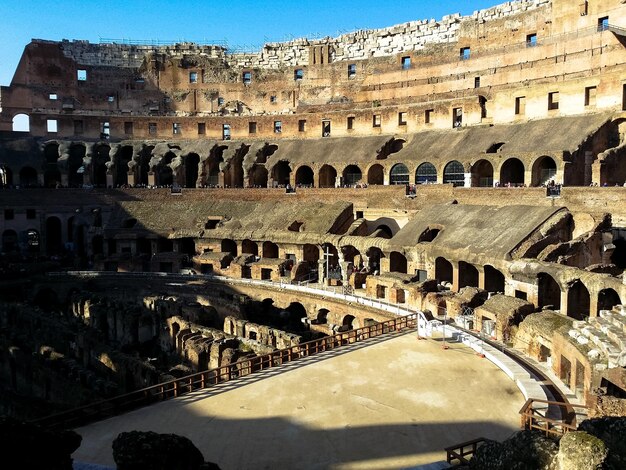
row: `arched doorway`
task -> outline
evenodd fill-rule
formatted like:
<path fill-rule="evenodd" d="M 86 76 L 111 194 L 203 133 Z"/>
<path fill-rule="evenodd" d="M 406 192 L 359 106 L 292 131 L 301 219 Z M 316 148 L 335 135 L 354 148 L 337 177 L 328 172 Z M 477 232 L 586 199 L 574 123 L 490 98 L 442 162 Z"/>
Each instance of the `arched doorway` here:
<path fill-rule="evenodd" d="M 342 320 L 342 325 L 340 329 L 340 331 L 348 331 L 359 328 L 358 322 L 354 315 L 350 315 L 349 314 L 344 316 Z"/>
<path fill-rule="evenodd" d="M 95 148 L 95 153 L 92 164 L 93 177 L 92 182 L 95 186 L 100 187 L 106 187 L 106 178 L 107 168 L 106 164 L 109 160 L 110 147 L 106 145 L 100 145 Z"/>
<path fill-rule="evenodd" d="M 259 164 L 255 164 L 252 168 L 249 173 L 250 179 L 252 186 L 262 188 L 266 188 L 268 181 L 268 171 L 264 166 Z"/>
<path fill-rule="evenodd" d="M 263 257 L 266 258 L 275 258 L 275 259 L 279 258 L 279 250 L 278 245 L 270 241 L 265 241 L 262 246 L 263 253 Z"/>
<path fill-rule="evenodd" d="M 569 287 L 567 299 L 567 316 L 579 320 L 583 320 L 590 316 L 590 295 L 588 290 L 584 284 L 579 280 L 575 280 Z"/>
<path fill-rule="evenodd" d="M 485 286 L 485 290 L 489 292 L 494 292 L 505 293 L 505 278 L 504 274 L 494 267 L 489 265 L 485 265 L 484 268 Z"/>
<path fill-rule="evenodd" d="M 224 253 L 228 253 L 235 257 L 237 256 L 237 245 L 235 241 L 231 239 L 223 239 L 221 243 L 221 251 Z"/>
<path fill-rule="evenodd" d="M 402 163 L 398 163 L 391 168 L 390 175 L 390 185 L 405 185 L 409 184 L 409 171 L 406 165 Z"/>
<path fill-rule="evenodd" d="M 509 184 L 512 186 L 522 186 L 524 183 L 524 171 L 525 171 L 523 163 L 519 159 L 515 158 L 510 158 L 503 163 L 500 172 L 500 186 L 508 186 Z"/>
<path fill-rule="evenodd" d="M 157 167 L 158 184 L 162 186 L 169 186 L 173 185 L 174 181 L 173 176 L 173 171 L 171 167 L 171 163 L 176 156 L 173 152 L 168 152 L 162 157 L 161 161 Z"/>
<path fill-rule="evenodd" d="M 438 257 L 435 261 L 435 277 L 438 281 L 442 282 L 446 282 L 453 283 L 453 266 L 449 261 L 442 257 Z"/>
<path fill-rule="evenodd" d="M 382 165 L 378 164 L 374 164 L 369 168 L 367 177 L 367 181 L 368 185 L 384 185 L 384 169 Z"/>
<path fill-rule="evenodd" d="M 393 250 L 390 254 L 390 272 L 407 273 L 407 261 L 406 256 L 401 253 Z"/>
<path fill-rule="evenodd" d="M 338 262 L 338 252 L 337 248 L 333 245 L 329 243 L 324 243 L 322 246 L 322 251 L 324 258 L 324 270 L 326 278 L 335 279 L 341 279 L 342 277 L 340 268 Z"/>
<path fill-rule="evenodd" d="M 479 275 L 477 268 L 471 264 L 460 260 L 459 265 L 459 289 L 465 287 L 478 287 Z"/>
<path fill-rule="evenodd" d="M 61 252 L 63 247 L 62 238 L 62 225 L 61 221 L 58 217 L 53 216 L 46 218 L 46 254 L 48 255 L 55 254 Z"/>
<path fill-rule="evenodd" d="M 278 162 L 272 167 L 271 174 L 273 180 L 275 184 L 281 186 L 285 186 L 290 183 L 290 179 L 291 169 L 288 162 L 283 160 Z"/>
<path fill-rule="evenodd" d="M 557 311 L 561 309 L 561 290 L 559 285 L 552 276 L 546 273 L 538 273 L 538 307 L 541 308 L 548 307 Z"/>
<path fill-rule="evenodd" d="M 531 184 L 534 186 L 540 186 L 545 185 L 555 179 L 557 170 L 556 162 L 550 156 L 542 156 L 535 161 L 532 168 L 532 180 Z"/>
<path fill-rule="evenodd" d="M 298 168 L 295 175 L 295 184 L 301 186 L 313 186 L 314 182 L 314 172 L 309 166 L 303 165 Z"/>
<path fill-rule="evenodd" d="M 285 310 L 287 313 L 287 330 L 293 330 L 298 331 L 304 329 L 304 324 L 302 323 L 302 319 L 307 318 L 307 312 L 304 306 L 299 302 L 292 302 Z"/>
<path fill-rule="evenodd" d="M 129 162 L 133 159 L 134 150 L 132 146 L 123 146 L 118 152 L 115 165 L 116 165 L 116 185 L 123 186 L 128 184 Z M 159 184 L 165 184 L 164 182 Z"/>
<path fill-rule="evenodd" d="M 70 149 L 68 161 L 68 186 L 75 188 L 82 187 L 83 181 L 83 175 L 85 170 L 83 164 L 83 160 L 85 156 L 86 150 L 84 145 L 75 144 L 71 146 Z"/>
<path fill-rule="evenodd" d="M 354 165 L 349 165 L 344 169 L 342 177 L 344 185 L 352 186 L 358 184 L 362 179 L 362 172 L 358 166 Z"/>
<path fill-rule="evenodd" d="M 335 168 L 329 165 L 323 165 L 319 172 L 319 188 L 333 188 L 336 186 L 336 182 L 337 172 Z"/>
<path fill-rule="evenodd" d="M 493 166 L 488 160 L 482 159 L 472 165 L 471 171 L 472 183 L 471 182 L 472 187 L 493 187 L 493 179 L 494 171 Z"/>
<path fill-rule="evenodd" d="M 380 262 L 384 255 L 381 249 L 377 247 L 371 247 L 367 249 L 366 253 L 368 268 L 369 272 L 375 274 L 380 274 Z"/>
<path fill-rule="evenodd" d="M 328 309 L 322 308 L 320 309 L 319 309 L 317 314 L 316 321 L 317 324 L 325 324 L 327 323 L 328 315 L 330 312 Z"/>
<path fill-rule="evenodd" d="M 20 181 L 20 186 L 25 187 L 34 187 L 38 186 L 38 178 L 37 171 L 33 168 L 29 166 L 26 166 L 21 168 L 19 175 Z"/>
<path fill-rule="evenodd" d="M 611 310 L 617 305 L 621 305 L 622 303 L 618 293 L 612 288 L 602 289 L 598 294 L 598 300 L 597 311 L 598 315 L 601 310 Z"/>
<path fill-rule="evenodd" d="M 257 243 L 251 240 L 247 239 L 246 239 L 242 241 L 242 249 L 241 247 L 242 254 L 250 254 L 256 256 L 258 256 L 258 247 Z"/>
<path fill-rule="evenodd" d="M 198 177 L 198 172 L 200 159 L 198 154 L 194 153 L 189 153 L 185 158 L 185 187 L 190 188 L 196 188 Z"/>
<path fill-rule="evenodd" d="M 415 180 L 415 184 L 433 184 L 437 182 L 437 171 L 434 165 L 428 162 L 426 162 L 419 165 L 416 171 Z"/>
<path fill-rule="evenodd" d="M 459 161 L 453 160 L 446 164 L 444 168 L 443 177 L 443 184 L 452 183 L 454 187 L 464 186 L 465 182 L 465 173 L 463 165 Z"/>

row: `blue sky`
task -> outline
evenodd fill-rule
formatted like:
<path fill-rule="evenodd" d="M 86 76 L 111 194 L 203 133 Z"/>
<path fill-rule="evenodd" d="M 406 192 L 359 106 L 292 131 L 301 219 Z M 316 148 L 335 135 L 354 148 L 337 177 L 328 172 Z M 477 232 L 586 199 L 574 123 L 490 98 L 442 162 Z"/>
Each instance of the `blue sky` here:
<path fill-rule="evenodd" d="M 292 37 L 334 36 L 359 29 L 379 28 L 414 20 L 432 18 L 439 19 L 445 15 L 458 12 L 464 15 L 501 3 L 505 0 L 453 0 L 449 1 L 353 0 L 317 1 L 304 0 L 248 1 L 236 0 L 179 1 L 87 0 L 0 0 L 0 85 L 9 85 L 24 47 L 32 38 L 56 40 L 67 39 L 85 39 L 96 43 L 102 38 L 144 40 L 182 40 L 195 41 L 226 40 L 230 47 L 259 47 L 265 42 L 287 40 Z"/>

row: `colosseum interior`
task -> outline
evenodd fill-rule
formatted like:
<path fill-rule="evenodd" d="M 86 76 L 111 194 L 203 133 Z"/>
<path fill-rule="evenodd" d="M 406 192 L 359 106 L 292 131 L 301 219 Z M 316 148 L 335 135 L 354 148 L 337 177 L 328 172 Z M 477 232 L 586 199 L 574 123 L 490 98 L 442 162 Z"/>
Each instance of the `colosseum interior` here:
<path fill-rule="evenodd" d="M 450 347 L 464 338 L 513 357 L 535 377 L 546 377 L 543 398 L 576 407 L 589 417 L 626 415 L 626 7 L 621 0 L 518 0 L 463 16 L 457 14 L 321 39 L 268 43 L 257 53 L 234 53 L 222 46 L 188 43 L 153 45 L 34 39 L 26 45 L 10 85 L 0 89 L 0 220 L 1 246 L 0 413 L 53 426 L 78 427 L 105 417 L 83 413 L 91 402 L 116 403 L 113 397 L 142 390 L 154 400 L 174 397 L 318 352 L 411 327 Z M 553 422 L 572 423 L 563 415 Z"/>

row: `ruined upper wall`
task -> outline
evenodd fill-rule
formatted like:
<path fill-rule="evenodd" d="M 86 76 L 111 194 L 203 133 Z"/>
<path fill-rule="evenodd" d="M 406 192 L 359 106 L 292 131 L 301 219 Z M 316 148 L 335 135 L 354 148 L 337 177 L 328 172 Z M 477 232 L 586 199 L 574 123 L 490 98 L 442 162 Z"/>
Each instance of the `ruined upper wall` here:
<path fill-rule="evenodd" d="M 501 4 L 485 10 L 475 11 L 472 15 L 463 17 L 459 14 L 448 15 L 437 21 L 433 19 L 413 21 L 381 29 L 357 31 L 334 38 L 329 37 L 318 40 L 310 40 L 303 38 L 283 43 L 267 43 L 260 52 L 227 54 L 225 47 L 218 45 L 200 45 L 189 43 L 170 45 L 94 44 L 84 41 L 61 41 L 60 46 L 65 56 L 83 65 L 125 67 L 138 68 L 147 53 L 158 53 L 173 56 L 182 56 L 186 54 L 199 54 L 214 58 L 223 58 L 234 68 L 275 68 L 317 64 L 343 60 L 357 60 L 394 55 L 403 52 L 423 49 L 430 44 L 458 42 L 462 21 L 471 21 L 480 23 L 504 18 L 538 8 L 551 6 L 553 0 L 519 0 Z"/>

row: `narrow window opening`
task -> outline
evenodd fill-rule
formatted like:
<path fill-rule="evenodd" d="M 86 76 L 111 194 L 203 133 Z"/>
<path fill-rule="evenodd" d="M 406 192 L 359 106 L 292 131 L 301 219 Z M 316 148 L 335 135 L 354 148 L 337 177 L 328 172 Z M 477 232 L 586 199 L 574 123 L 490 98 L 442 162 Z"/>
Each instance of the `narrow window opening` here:
<path fill-rule="evenodd" d="M 558 110 L 559 108 L 559 92 L 550 92 L 548 95 L 548 110 Z"/>
<path fill-rule="evenodd" d="M 304 77 L 304 73 L 303 69 L 295 69 L 294 72 L 294 79 L 295 81 L 299 81 L 303 79 Z"/>
<path fill-rule="evenodd" d="M 172 127 L 172 131 L 174 135 L 178 135 L 181 134 L 182 129 L 180 123 L 173 123 Z"/>
<path fill-rule="evenodd" d="M 148 125 L 148 129 L 149 135 L 156 135 L 157 133 L 157 123 L 149 123 Z"/>
<path fill-rule="evenodd" d="M 257 131 L 257 123 L 253 121 L 248 123 L 249 133 L 250 134 L 255 134 Z"/>
<path fill-rule="evenodd" d="M 77 80 L 80 81 L 86 81 L 87 79 L 87 71 L 83 69 L 79 69 L 78 71 L 77 69 Z"/>
<path fill-rule="evenodd" d="M 84 130 L 84 124 L 83 120 L 74 120 L 73 125 L 74 123 L 74 133 L 75 135 L 79 135 L 83 134 Z"/>
<path fill-rule="evenodd" d="M 454 128 L 458 128 L 462 127 L 463 116 L 463 112 L 462 108 L 453 108 L 453 126 Z"/>
<path fill-rule="evenodd" d="M 348 67 L 348 78 L 351 79 L 355 77 L 356 75 L 356 64 L 349 64 Z"/>
<path fill-rule="evenodd" d="M 470 47 L 462 47 L 464 48 L 460 48 L 460 60 L 466 60 L 470 59 L 471 54 L 471 50 Z"/>
<path fill-rule="evenodd" d="M 282 131 L 282 122 L 280 121 L 274 121 L 274 133 L 281 133 Z"/>
<path fill-rule="evenodd" d="M 475 77 L 474 80 L 474 88 L 480 88 L 481 84 L 481 78 L 479 77 Z"/>
<path fill-rule="evenodd" d="M 515 100 L 515 115 L 519 115 L 521 116 L 525 115 L 525 98 L 526 97 L 522 96 L 520 97 L 516 97 Z"/>
<path fill-rule="evenodd" d="M 609 18 L 607 15 L 606 17 L 602 17 L 598 19 L 598 31 L 605 31 L 609 29 Z"/>
<path fill-rule="evenodd" d="M 299 120 L 298 123 L 298 131 L 301 132 L 305 132 L 306 130 L 306 120 Z"/>
<path fill-rule="evenodd" d="M 323 120 L 322 123 L 322 137 L 329 137 L 331 134 L 331 121 L 329 120 Z"/>
<path fill-rule="evenodd" d="M 277 103 L 277 96 L 275 95 L 271 95 L 270 98 L 270 103 L 275 104 Z"/>
<path fill-rule="evenodd" d="M 244 71 L 242 74 L 242 80 L 245 85 L 249 85 L 251 82 L 252 77 L 252 73 L 249 71 Z"/>
<path fill-rule="evenodd" d="M 592 107 L 596 106 L 596 98 L 597 88 L 596 86 L 592 86 L 590 87 L 586 87 L 585 90 L 585 106 L 588 107 Z"/>
<path fill-rule="evenodd" d="M 374 115 L 373 116 L 372 123 L 373 127 L 381 127 L 381 116 L 380 114 L 376 114 Z"/>
<path fill-rule="evenodd" d="M 198 82 L 198 73 L 194 71 L 189 73 L 189 83 L 194 83 L 194 84 Z"/>
<path fill-rule="evenodd" d="M 533 34 L 528 34 L 526 38 L 526 46 L 529 47 L 535 47 L 537 44 L 537 37 L 536 33 L 531 33 Z"/>
<path fill-rule="evenodd" d="M 197 127 L 198 131 L 198 135 L 205 135 L 206 133 L 206 123 L 198 123 Z"/>
<path fill-rule="evenodd" d="M 407 113 L 405 112 L 399 112 L 398 115 L 398 125 L 401 126 L 406 126 L 407 124 Z"/>
<path fill-rule="evenodd" d="M 55 93 L 50 93 L 49 95 L 49 99 L 52 100 L 56 100 L 58 99 L 58 95 Z"/>
<path fill-rule="evenodd" d="M 133 133 L 133 122 L 131 121 L 126 121 L 128 122 L 124 122 L 124 133 L 127 135 L 132 135 Z"/>
<path fill-rule="evenodd" d="M 432 123 L 432 119 L 434 114 L 434 110 L 432 109 L 427 109 L 429 110 L 425 110 L 424 119 L 425 124 L 430 124 Z"/>
<path fill-rule="evenodd" d="M 411 65 L 411 57 L 409 56 L 405 56 L 401 58 L 401 62 L 402 68 L 403 70 L 407 70 L 410 69 Z"/>
<path fill-rule="evenodd" d="M 106 121 L 101 123 L 101 139 L 108 140 L 110 136 L 110 123 Z"/>
<path fill-rule="evenodd" d="M 222 129 L 222 136 L 223 140 L 230 140 L 231 138 L 231 128 L 229 124 L 223 124 Z"/>
<path fill-rule="evenodd" d="M 56 119 L 49 119 L 45 122 L 47 122 L 47 132 L 50 133 L 54 133 L 58 132 L 58 123 Z"/>
<path fill-rule="evenodd" d="M 347 119 L 347 129 L 350 130 L 354 129 L 355 116 L 349 116 Z"/>

